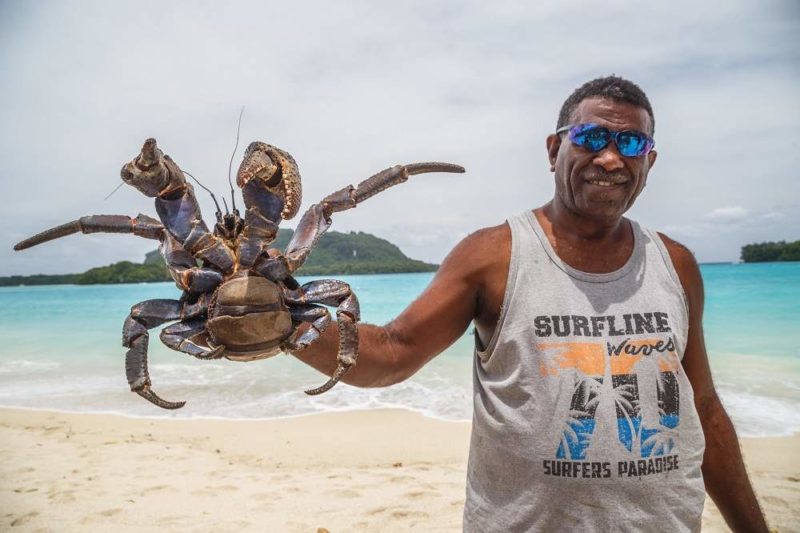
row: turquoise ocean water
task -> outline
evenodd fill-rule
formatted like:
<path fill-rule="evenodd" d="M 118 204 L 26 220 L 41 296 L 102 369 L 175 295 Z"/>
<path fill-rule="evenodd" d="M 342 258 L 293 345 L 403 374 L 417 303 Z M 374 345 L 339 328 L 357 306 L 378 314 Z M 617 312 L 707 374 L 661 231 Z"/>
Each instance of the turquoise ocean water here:
<path fill-rule="evenodd" d="M 340 384 L 328 393 L 311 398 L 302 390 L 322 383 L 325 377 L 290 356 L 280 355 L 267 360 L 245 363 L 222 361 L 200 361 L 165 348 L 151 331 L 150 372 L 155 390 L 165 399 L 189 401 L 181 411 L 160 411 L 129 391 L 124 372 L 124 349 L 120 346 L 122 324 L 132 304 L 149 298 L 176 298 L 179 292 L 169 283 L 149 284 L 89 286 L 51 286 L 0 288 L 0 405 L 86 412 L 110 412 L 141 416 L 178 417 L 270 418 L 337 410 L 392 407 L 412 409 L 434 417 L 452 420 L 468 420 L 471 416 L 471 384 L 472 344 L 469 332 L 407 382 L 385 389 L 360 389 Z M 705 336 L 717 388 L 742 436 L 781 435 L 800 431 L 800 274 L 800 263 L 776 263 L 770 264 L 702 265 L 706 291 Z M 389 321 L 423 291 L 433 274 L 404 274 L 396 275 L 343 276 L 359 296 L 364 321 L 379 324 Z"/>

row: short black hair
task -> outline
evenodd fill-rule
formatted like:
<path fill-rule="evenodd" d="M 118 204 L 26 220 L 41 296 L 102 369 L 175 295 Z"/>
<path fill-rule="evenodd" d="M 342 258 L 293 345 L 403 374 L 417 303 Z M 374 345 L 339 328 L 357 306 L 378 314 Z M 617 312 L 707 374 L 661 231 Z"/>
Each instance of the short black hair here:
<path fill-rule="evenodd" d="M 621 102 L 628 103 L 646 110 L 651 120 L 651 135 L 653 134 L 655 125 L 653 110 L 645 92 L 637 84 L 613 74 L 609 76 L 597 78 L 585 83 L 573 92 L 564 102 L 559 113 L 556 129 L 569 124 L 570 118 L 580 102 L 588 98 L 606 98 Z"/>

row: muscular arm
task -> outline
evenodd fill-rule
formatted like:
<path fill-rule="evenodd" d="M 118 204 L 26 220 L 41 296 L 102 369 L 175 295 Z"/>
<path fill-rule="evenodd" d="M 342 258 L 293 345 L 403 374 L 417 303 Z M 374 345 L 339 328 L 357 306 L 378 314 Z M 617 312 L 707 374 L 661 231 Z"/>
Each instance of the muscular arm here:
<path fill-rule="evenodd" d="M 702 280 L 698 266 L 690 251 L 678 243 L 662 235 L 687 297 L 689 309 L 689 334 L 683 361 L 683 367 L 694 391 L 695 403 L 702 425 L 706 441 L 706 446 L 702 469 L 707 491 L 717 505 L 728 525 L 734 531 L 768 531 L 764 518 L 748 478 L 742 458 L 736 432 L 714 388 L 706 351 L 702 326 L 702 319 L 704 304 L 704 292 Z"/>
<path fill-rule="evenodd" d="M 510 253 L 510 230 L 504 225 L 479 231 L 467 237 L 452 250 L 425 291 L 395 319 L 384 326 L 359 324 L 359 356 L 356 366 L 345 376 L 344 381 L 352 385 L 367 387 L 387 386 L 405 380 L 463 335 L 472 320 L 483 320 L 486 314 L 486 291 L 496 292 L 493 287 L 487 287 L 487 280 L 498 272 L 506 273 L 502 265 Z M 337 335 L 335 326 L 329 326 L 318 342 L 295 354 L 297 358 L 330 376 L 336 368 Z M 508 240 L 507 251 L 502 243 Z"/>

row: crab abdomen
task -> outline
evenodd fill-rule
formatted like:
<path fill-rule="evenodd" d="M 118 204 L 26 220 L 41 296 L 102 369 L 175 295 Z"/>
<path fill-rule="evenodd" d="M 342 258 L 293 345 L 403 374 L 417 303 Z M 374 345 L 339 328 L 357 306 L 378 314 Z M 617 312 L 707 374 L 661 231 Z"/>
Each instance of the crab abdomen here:
<path fill-rule="evenodd" d="M 245 361 L 265 358 L 280 353 L 280 343 L 289 336 L 293 330 L 291 316 L 284 302 L 277 285 L 263 277 L 243 275 L 224 282 L 217 291 L 209 311 L 207 330 L 214 345 L 224 345 L 226 349 L 224 354 L 227 359 Z"/>

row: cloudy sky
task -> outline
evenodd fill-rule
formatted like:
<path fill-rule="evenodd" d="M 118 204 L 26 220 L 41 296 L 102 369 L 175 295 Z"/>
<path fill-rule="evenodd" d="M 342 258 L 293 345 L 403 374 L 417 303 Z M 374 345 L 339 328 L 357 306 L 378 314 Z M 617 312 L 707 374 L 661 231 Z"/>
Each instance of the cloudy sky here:
<path fill-rule="evenodd" d="M 0 0 L 0 199 L 0 275 L 74 272 L 124 259 L 140 261 L 155 243 L 130 236 L 77 235 L 20 253 L 12 252 L 13 243 L 45 228 L 89 214 L 154 214 L 152 201 L 127 186 L 105 201 L 104 197 L 119 183 L 119 169 L 150 135 L 183 167 L 223 195 L 239 109 L 245 105 L 241 141 L 263 140 L 292 152 L 304 178 L 304 206 L 392 164 L 429 160 L 451 161 L 467 167 L 466 175 L 425 175 L 371 199 L 356 210 L 336 215 L 333 230 L 365 230 L 395 242 L 411 257 L 437 262 L 466 234 L 549 200 L 553 187 L 543 145 L 565 97 L 583 81 L 612 72 L 634 80 L 646 90 L 655 108 L 658 158 L 647 187 L 629 216 L 688 245 L 701 261 L 736 261 L 743 243 L 800 238 L 800 4 L 793 0 L 644 3 L 608 1 L 536 2 L 437 1 L 397 2 L 36 2 Z M 203 213 L 213 219 L 213 203 L 201 194 Z"/>

